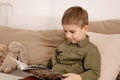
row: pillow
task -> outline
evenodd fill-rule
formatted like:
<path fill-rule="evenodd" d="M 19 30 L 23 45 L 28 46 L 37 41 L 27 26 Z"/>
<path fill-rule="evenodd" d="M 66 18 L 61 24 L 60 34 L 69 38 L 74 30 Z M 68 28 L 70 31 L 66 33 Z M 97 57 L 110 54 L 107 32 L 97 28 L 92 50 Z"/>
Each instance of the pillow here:
<path fill-rule="evenodd" d="M 101 56 L 101 75 L 99 79 L 100 80 L 115 80 L 115 75 L 118 74 L 118 68 L 120 64 L 120 34 L 104 34 L 100 33 L 88 32 L 87 34 L 89 35 L 90 39 L 91 42 L 97 46 L 100 52 Z"/>

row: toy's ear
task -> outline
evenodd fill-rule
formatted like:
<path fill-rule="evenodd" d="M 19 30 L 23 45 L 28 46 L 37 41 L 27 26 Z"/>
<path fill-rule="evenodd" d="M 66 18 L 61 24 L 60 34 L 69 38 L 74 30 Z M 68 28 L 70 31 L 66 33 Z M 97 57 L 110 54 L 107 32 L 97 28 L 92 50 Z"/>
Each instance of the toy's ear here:
<path fill-rule="evenodd" d="M 0 49 L 0 56 L 4 56 L 3 55 L 5 56 L 7 51 L 7 45 L 3 44 L 1 44 Z"/>
<path fill-rule="evenodd" d="M 3 47 L 6 52 L 7 50 L 7 45 L 3 44 L 2 43 L 2 47 Z"/>
<path fill-rule="evenodd" d="M 21 61 L 27 64 L 28 64 L 28 53 L 26 47 L 23 45 L 21 45 L 20 50 L 20 57 Z"/>

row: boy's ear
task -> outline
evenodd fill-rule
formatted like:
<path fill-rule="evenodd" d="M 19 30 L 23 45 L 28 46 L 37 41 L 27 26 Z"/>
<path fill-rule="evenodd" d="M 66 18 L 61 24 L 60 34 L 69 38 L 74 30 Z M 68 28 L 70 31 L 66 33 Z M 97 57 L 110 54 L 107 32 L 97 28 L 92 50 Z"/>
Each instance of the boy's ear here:
<path fill-rule="evenodd" d="M 87 32 L 88 30 L 88 25 L 86 25 L 83 27 L 83 31 Z"/>

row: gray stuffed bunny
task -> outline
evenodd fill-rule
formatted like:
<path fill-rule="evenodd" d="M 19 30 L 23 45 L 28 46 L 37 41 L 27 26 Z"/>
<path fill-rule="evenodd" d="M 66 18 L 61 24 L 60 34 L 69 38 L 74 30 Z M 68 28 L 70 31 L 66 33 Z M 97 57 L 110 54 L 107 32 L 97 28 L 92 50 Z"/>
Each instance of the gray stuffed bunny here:
<path fill-rule="evenodd" d="M 14 42 L 9 43 L 8 47 L 8 51 L 6 56 L 1 66 L 0 67 L 0 71 L 3 72 L 7 73 L 13 71 L 15 68 L 16 70 L 17 64 L 16 66 L 15 61 L 14 63 L 11 59 L 11 57 L 15 59 L 19 60 L 27 64 L 28 64 L 28 54 L 26 49 L 24 45 L 21 43 L 17 41 L 12 41 Z"/>

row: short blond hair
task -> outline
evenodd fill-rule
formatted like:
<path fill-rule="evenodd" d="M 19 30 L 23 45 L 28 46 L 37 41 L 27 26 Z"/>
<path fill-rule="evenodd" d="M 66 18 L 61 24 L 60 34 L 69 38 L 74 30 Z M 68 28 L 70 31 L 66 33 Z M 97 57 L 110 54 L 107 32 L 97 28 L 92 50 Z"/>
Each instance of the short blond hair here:
<path fill-rule="evenodd" d="M 86 10 L 79 6 L 74 6 L 72 7 L 71 7 L 64 12 L 62 19 L 62 25 L 77 25 L 81 27 L 85 27 L 83 26 L 88 25 L 88 14 Z"/>

